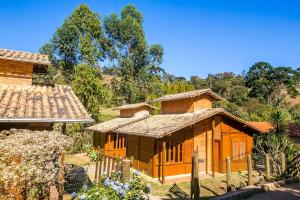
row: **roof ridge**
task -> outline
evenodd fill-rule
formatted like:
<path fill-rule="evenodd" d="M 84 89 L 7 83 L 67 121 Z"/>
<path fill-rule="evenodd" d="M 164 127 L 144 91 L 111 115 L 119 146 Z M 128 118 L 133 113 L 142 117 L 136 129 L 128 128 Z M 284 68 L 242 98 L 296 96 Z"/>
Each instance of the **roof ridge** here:
<path fill-rule="evenodd" d="M 35 53 L 32 52 L 20 50 L 13 50 L 4 48 L 0 48 L 0 52 L 2 50 L 6 50 L 11 52 L 26 53 L 40 55 L 50 57 L 46 54 L 38 53 L 33 52 Z"/>

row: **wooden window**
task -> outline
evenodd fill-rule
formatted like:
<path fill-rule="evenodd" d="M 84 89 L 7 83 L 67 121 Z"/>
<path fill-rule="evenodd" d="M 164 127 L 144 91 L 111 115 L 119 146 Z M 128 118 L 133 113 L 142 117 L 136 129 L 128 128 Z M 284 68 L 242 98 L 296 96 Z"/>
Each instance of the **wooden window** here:
<path fill-rule="evenodd" d="M 114 149 L 122 149 L 126 148 L 126 140 L 127 136 L 122 134 L 113 134 L 111 138 L 112 138 L 113 148 Z"/>
<path fill-rule="evenodd" d="M 183 152 L 182 143 L 177 141 L 174 141 L 170 142 L 166 142 L 166 163 L 178 163 L 183 161 Z"/>
<path fill-rule="evenodd" d="M 240 159 L 244 159 L 246 156 L 246 143 L 244 142 L 240 142 Z"/>
<path fill-rule="evenodd" d="M 245 159 L 246 155 L 246 142 L 244 141 L 232 141 L 232 159 L 235 160 L 240 160 Z"/>

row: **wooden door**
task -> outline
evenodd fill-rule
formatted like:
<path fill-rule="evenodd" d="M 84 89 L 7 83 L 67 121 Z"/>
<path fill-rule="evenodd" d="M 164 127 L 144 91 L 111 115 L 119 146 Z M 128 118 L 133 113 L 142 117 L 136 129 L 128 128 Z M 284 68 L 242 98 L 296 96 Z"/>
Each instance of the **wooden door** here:
<path fill-rule="evenodd" d="M 214 164 L 214 172 L 220 172 L 220 160 L 221 162 L 220 155 L 220 140 L 215 140 L 214 143 L 214 147 L 213 145 L 214 151 L 214 156 L 213 154 Z"/>

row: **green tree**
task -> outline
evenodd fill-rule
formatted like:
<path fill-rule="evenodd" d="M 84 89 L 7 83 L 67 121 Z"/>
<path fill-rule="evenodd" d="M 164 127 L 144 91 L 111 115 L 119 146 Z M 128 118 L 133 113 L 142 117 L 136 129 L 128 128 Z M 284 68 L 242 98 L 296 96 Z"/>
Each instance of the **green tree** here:
<path fill-rule="evenodd" d="M 250 88 L 250 96 L 257 98 L 261 101 L 265 103 L 270 103 L 278 105 L 283 101 L 284 97 L 284 90 L 293 97 L 298 96 L 297 86 L 299 82 L 299 70 L 294 70 L 290 67 L 277 67 L 275 68 L 268 63 L 262 62 L 256 63 L 250 68 L 245 77 L 246 81 L 246 86 Z"/>
<path fill-rule="evenodd" d="M 84 64 L 80 64 L 75 67 L 75 69 L 72 81 L 72 87 L 74 91 L 81 101 L 86 109 L 92 114 L 92 117 L 98 121 L 100 120 L 100 109 L 103 104 L 106 103 L 106 93 L 107 93 L 106 89 L 102 84 L 100 77 L 101 77 L 101 73 L 99 69 L 99 68 L 92 67 Z"/>
<path fill-rule="evenodd" d="M 91 66 L 99 66 L 99 62 L 104 60 L 105 56 L 113 56 L 109 53 L 110 51 L 110 45 L 105 38 L 103 33 L 101 24 L 101 20 L 98 14 L 94 12 L 85 4 L 81 4 L 78 8 L 76 8 L 73 12 L 56 31 L 51 40 L 42 47 L 40 51 L 48 54 L 53 65 L 57 67 L 62 67 L 64 74 L 68 79 L 73 72 L 75 65 L 80 64 L 87 64 Z"/>
<path fill-rule="evenodd" d="M 153 93 L 153 81 L 158 80 L 153 76 L 157 76 L 162 70 L 159 66 L 162 62 L 163 52 L 163 48 L 158 44 L 150 46 L 147 43 L 142 25 L 143 21 L 143 16 L 133 5 L 129 5 L 122 9 L 120 17 L 114 13 L 104 18 L 104 26 L 105 34 L 108 39 L 117 53 L 114 59 L 119 70 L 118 75 L 113 81 L 113 89 L 115 98 L 118 102 L 123 101 L 130 103 L 146 100 L 149 95 Z"/>

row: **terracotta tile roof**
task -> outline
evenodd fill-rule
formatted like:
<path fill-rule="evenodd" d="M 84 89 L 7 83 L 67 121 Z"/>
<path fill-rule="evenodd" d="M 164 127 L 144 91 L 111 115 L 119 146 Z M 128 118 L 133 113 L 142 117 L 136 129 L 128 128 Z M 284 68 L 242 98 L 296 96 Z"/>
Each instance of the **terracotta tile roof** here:
<path fill-rule="evenodd" d="M 109 132 L 119 128 L 130 124 L 144 119 L 148 117 L 146 116 L 136 116 L 138 117 L 126 118 L 117 118 L 100 123 L 90 127 L 89 127 L 85 129 L 90 130 L 103 133 Z"/>
<path fill-rule="evenodd" d="M 217 100 L 224 100 L 224 99 L 215 93 L 213 92 L 209 89 L 201 89 L 203 90 L 198 90 L 186 92 L 175 94 L 166 95 L 161 97 L 154 100 L 152 101 L 154 102 L 163 101 L 167 101 L 181 99 L 196 97 L 201 95 L 206 94 L 210 95 L 212 97 Z"/>
<path fill-rule="evenodd" d="M 4 59 L 18 61 L 32 63 L 36 64 L 49 65 L 50 63 L 50 62 L 47 55 L 33 53 L 27 52 L 10 50 L 6 49 L 1 49 L 0 47 L 0 59 Z"/>
<path fill-rule="evenodd" d="M 248 122 L 248 123 L 256 127 L 262 131 L 262 132 L 266 132 L 270 131 L 273 127 L 272 123 L 268 122 L 257 122 L 252 121 Z"/>
<path fill-rule="evenodd" d="M 141 107 L 146 106 L 152 109 L 157 109 L 157 108 L 153 106 L 146 103 L 147 102 L 141 102 L 143 103 L 129 104 L 120 106 L 115 109 L 123 110 L 128 109 L 133 109 Z"/>
<path fill-rule="evenodd" d="M 93 121 L 73 91 L 70 86 L 56 85 L 54 87 L 50 86 L 26 85 L 10 85 L 0 84 L 0 122 L 93 122 Z"/>
<path fill-rule="evenodd" d="M 212 109 L 204 109 L 200 111 L 193 113 L 177 114 L 173 114 L 155 115 L 140 121 L 130 124 L 114 130 L 114 132 L 126 134 L 145 136 L 159 138 L 161 138 L 169 134 L 184 128 L 188 126 L 208 118 L 213 116 L 219 114 L 223 115 L 239 122 L 257 132 L 260 132 L 260 130 L 253 126 L 222 109 L 218 108 Z"/>

